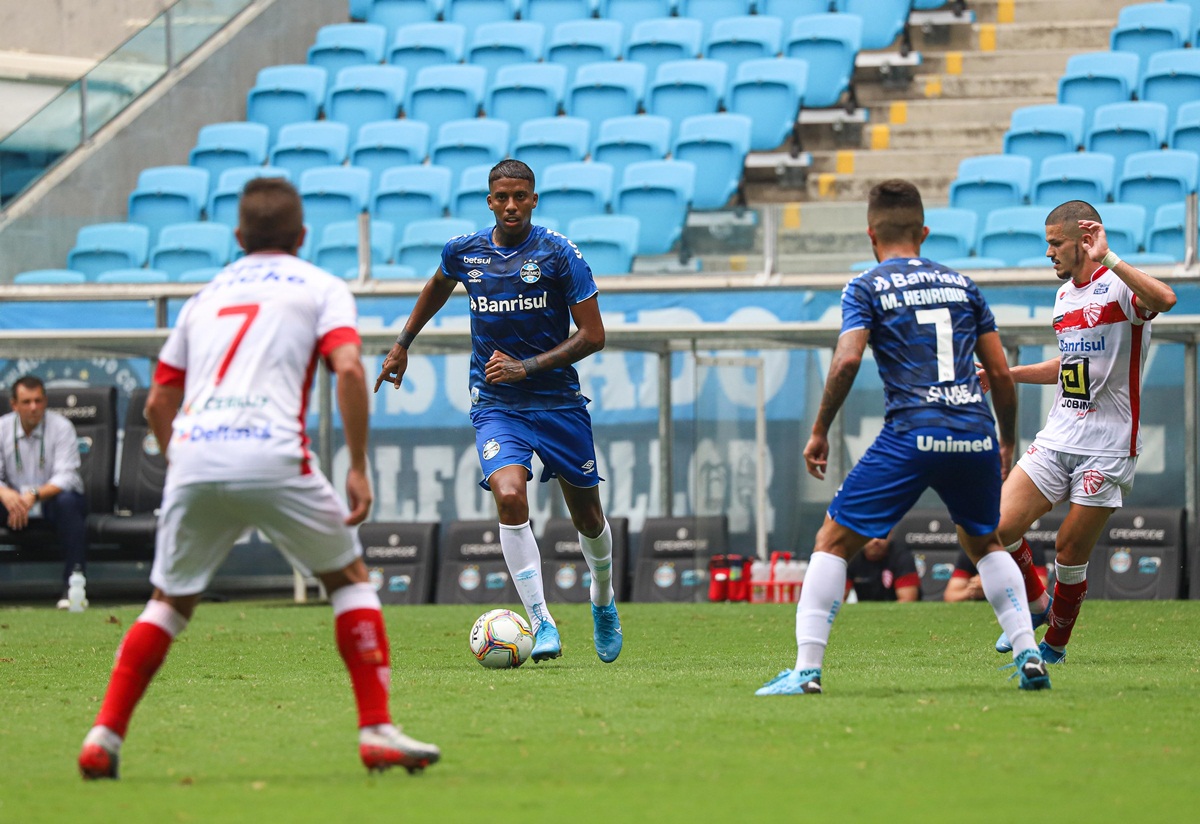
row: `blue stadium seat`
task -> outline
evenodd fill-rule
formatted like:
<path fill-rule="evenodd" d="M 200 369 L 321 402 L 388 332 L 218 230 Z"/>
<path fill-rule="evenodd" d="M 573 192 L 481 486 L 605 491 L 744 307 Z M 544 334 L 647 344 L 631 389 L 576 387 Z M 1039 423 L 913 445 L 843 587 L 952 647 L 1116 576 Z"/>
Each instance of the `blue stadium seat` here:
<path fill-rule="evenodd" d="M 794 21 L 799 17 L 824 14 L 835 10 L 836 0 L 756 0 L 755 6 L 757 14 L 780 18 L 785 32 L 790 32 Z"/>
<path fill-rule="evenodd" d="M 318 29 L 314 45 L 308 49 L 307 64 L 324 68 L 329 77 L 336 77 L 338 71 L 349 66 L 381 63 L 387 36 L 386 27 L 377 24 L 343 23 L 327 25 Z"/>
<path fill-rule="evenodd" d="M 639 234 L 639 222 L 636 218 L 622 215 L 597 215 L 573 219 L 570 223 L 566 235 L 577 247 L 595 275 L 610 275 L 627 274 L 631 271 Z"/>
<path fill-rule="evenodd" d="M 900 37 L 906 27 L 910 6 L 910 0 L 840 0 L 837 11 L 861 17 L 863 22 L 861 41 L 861 49 L 878 50 L 889 48 Z"/>
<path fill-rule="evenodd" d="M 1105 153 L 1113 156 L 1117 168 L 1123 168 L 1125 158 L 1132 154 L 1161 148 L 1166 142 L 1168 114 L 1166 104 L 1150 102 L 1124 102 L 1101 106 L 1095 112 L 1092 126 L 1087 135 L 1087 148 L 1089 152 Z"/>
<path fill-rule="evenodd" d="M 499 69 L 489 90 L 485 109 L 487 117 L 508 122 L 515 132 L 524 121 L 541 118 L 553 117 L 560 111 L 566 86 L 567 70 L 563 66 L 546 63 L 509 65 Z"/>
<path fill-rule="evenodd" d="M 477 117 L 483 99 L 487 72 L 483 67 L 465 65 L 435 66 L 422 69 L 411 84 L 405 116 L 428 123 L 432 133 L 436 135 L 441 125 L 450 121 Z"/>
<path fill-rule="evenodd" d="M 778 18 L 755 15 L 720 19 L 713 24 L 706 41 L 703 54 L 706 58 L 723 62 L 729 67 L 729 77 L 736 78 L 740 64 L 750 60 L 776 58 L 782 47 L 782 23 Z"/>
<path fill-rule="evenodd" d="M 184 283 L 206 283 L 211 281 L 222 269 L 213 266 L 184 272 L 178 277 L 177 282 Z"/>
<path fill-rule="evenodd" d="M 1134 204 L 1109 203 L 1099 205 L 1098 210 L 1105 228 L 1110 247 L 1123 254 L 1126 250 L 1132 254 L 1143 247 L 1146 234 L 1147 214 L 1144 207 Z"/>
<path fill-rule="evenodd" d="M 440 66 L 461 63 L 465 51 L 466 33 L 465 27 L 448 23 L 418 23 L 406 26 L 397 31 L 388 52 L 388 64 L 406 69 L 410 80 L 415 79 L 420 70 L 433 66 Z"/>
<path fill-rule="evenodd" d="M 486 68 L 488 85 L 496 79 L 498 70 L 503 67 L 536 62 L 542 59 L 544 50 L 545 28 L 539 23 L 510 21 L 479 24 L 471 38 L 466 57 L 468 63 Z"/>
<path fill-rule="evenodd" d="M 698 176 L 693 194 L 692 205 L 697 210 L 721 209 L 739 189 L 746 155 L 749 150 L 752 124 L 749 118 L 742 115 L 725 113 L 687 117 L 681 122 L 678 134 L 672 146 L 673 159 L 694 163 L 695 168 L 704 170 L 704 174 Z"/>
<path fill-rule="evenodd" d="M 247 120 L 264 124 L 269 128 L 272 143 L 277 136 L 282 126 L 291 123 L 317 120 L 324 99 L 328 80 L 326 71 L 321 67 L 302 65 L 279 65 L 267 67 L 259 71 L 255 85 L 247 94 Z"/>
<path fill-rule="evenodd" d="M 1033 185 L 1030 198 L 1032 204 L 1044 207 L 1055 207 L 1069 200 L 1083 200 L 1098 207 L 1110 199 L 1115 179 L 1116 163 L 1111 155 L 1088 152 L 1072 152 L 1044 158 Z"/>
<path fill-rule="evenodd" d="M 978 216 L 973 210 L 948 207 L 929 209 L 925 210 L 925 223 L 930 231 L 921 248 L 921 256 L 939 262 L 949 259 L 967 257 L 974 250 L 979 220 Z"/>
<path fill-rule="evenodd" d="M 719 61 L 699 60 L 668 61 L 660 65 L 645 98 L 645 109 L 648 114 L 662 116 L 672 121 L 673 133 L 677 133 L 682 120 L 695 115 L 714 114 L 719 110 L 724 96 L 727 82 L 727 67 Z"/>
<path fill-rule="evenodd" d="M 588 119 L 595 131 L 601 121 L 609 118 L 636 114 L 644 93 L 646 82 L 645 68 L 639 64 L 619 62 L 598 62 L 580 66 L 566 96 L 565 107 L 567 114 Z"/>
<path fill-rule="evenodd" d="M 317 233 L 313 231 L 312 227 L 307 221 L 304 223 L 305 235 L 301 247 L 297 253 L 297 257 L 306 261 L 311 262 L 312 254 L 315 244 L 315 240 Z"/>
<path fill-rule="evenodd" d="M 613 191 L 613 169 L 608 164 L 591 162 L 577 162 L 551 165 L 546 170 L 538 186 L 538 214 L 554 218 L 562 225 L 569 225 L 575 218 L 607 213 Z"/>
<path fill-rule="evenodd" d="M 1177 111 L 1182 106 L 1200 99 L 1200 51 L 1189 49 L 1157 53 L 1151 56 L 1140 87 L 1139 98 L 1144 101 L 1159 102 L 1167 105 L 1169 111 L 1168 126 L 1173 127 Z"/>
<path fill-rule="evenodd" d="M 554 27 L 561 23 L 579 20 L 584 20 L 591 17 L 594 9 L 594 0 L 524 0 L 525 6 L 522 15 L 522 19 L 540 23 L 546 26 L 548 31 L 553 31 Z"/>
<path fill-rule="evenodd" d="M 315 246 L 312 257 L 313 264 L 329 272 L 341 276 L 352 270 L 357 278 L 359 246 L 359 229 L 358 220 L 328 224 L 324 229 L 320 240 Z M 394 228 L 389 221 L 371 220 L 369 224 L 370 252 L 372 265 L 386 264 L 395 247 Z"/>
<path fill-rule="evenodd" d="M 601 122 L 598 133 L 592 147 L 592 160 L 612 165 L 614 172 L 614 181 L 623 181 L 625 168 L 632 163 L 665 159 L 670 145 L 671 122 L 665 118 L 648 115 L 637 115 L 607 119 Z"/>
<path fill-rule="evenodd" d="M 442 5 L 441 0 L 374 0 L 366 17 L 368 22 L 383 25 L 387 30 L 390 37 L 394 37 L 397 31 L 407 25 L 432 22 L 437 20 Z"/>
<path fill-rule="evenodd" d="M 537 225 L 540 225 L 548 231 L 556 232 L 561 234 L 561 230 L 562 224 L 555 218 L 544 216 L 538 216 L 536 220 L 532 221 Z"/>
<path fill-rule="evenodd" d="M 666 62 L 678 60 L 693 60 L 699 56 L 703 30 L 700 21 L 683 18 L 654 18 L 636 23 L 630 32 L 624 52 L 624 60 L 640 63 L 646 67 L 647 77 L 655 77 L 658 67 Z"/>
<path fill-rule="evenodd" d="M 1035 169 L 1040 168 L 1041 161 L 1047 156 L 1077 151 L 1083 142 L 1085 112 L 1078 106 L 1052 104 L 1018 108 L 1012 113 L 1010 127 L 1004 137 L 1004 153 L 1029 157 Z"/>
<path fill-rule="evenodd" d="M 480 165 L 464 169 L 452 190 L 450 212 L 452 216 L 469 220 L 478 227 L 495 224 L 495 217 L 488 206 L 487 200 L 490 190 L 488 179 L 491 167 L 487 165 Z"/>
<path fill-rule="evenodd" d="M 1032 165 L 1030 159 L 1017 155 L 987 155 L 967 158 L 960 162 L 956 179 L 951 183 L 949 205 L 959 208 L 970 208 L 982 217 L 994 209 L 1024 205 L 1029 191 Z"/>
<path fill-rule="evenodd" d="M 306 170 L 301 177 L 298 189 L 302 199 L 306 223 L 315 237 L 319 237 L 325 226 L 331 223 L 354 219 L 368 206 L 371 176 L 369 170 L 352 167 L 329 166 Z"/>
<path fill-rule="evenodd" d="M 139 175 L 137 186 L 128 199 L 128 222 L 140 223 L 149 229 L 151 244 L 155 243 L 161 228 L 169 224 L 200 220 L 202 212 L 207 201 L 209 184 L 207 171 L 186 166 L 167 166 L 144 169 Z"/>
<path fill-rule="evenodd" d="M 405 69 L 390 65 L 374 65 L 370 66 L 358 66 L 342 69 L 329 92 L 325 108 L 327 118 L 347 125 L 352 133 L 356 133 L 363 124 L 397 117 L 404 97 L 407 74 Z"/>
<path fill-rule="evenodd" d="M 278 177 L 290 179 L 286 170 L 270 166 L 245 166 L 227 170 L 222 173 L 217 185 L 208 201 L 207 216 L 210 221 L 216 221 L 235 228 L 238 221 L 238 205 L 243 188 L 249 180 L 259 177 Z"/>
<path fill-rule="evenodd" d="M 104 272 L 117 269 L 139 267 L 146 263 L 149 247 L 149 230 L 144 225 L 133 223 L 105 223 L 85 226 L 78 231 L 75 246 L 67 255 L 67 269 L 84 273 L 90 280 Z"/>
<path fill-rule="evenodd" d="M 413 268 L 423 279 L 431 276 L 440 265 L 441 254 L 446 242 L 453 237 L 469 234 L 475 231 L 475 224 L 468 220 L 452 218 L 409 222 L 405 227 L 394 257 L 396 264 Z"/>
<path fill-rule="evenodd" d="M 422 277 L 416 270 L 408 266 L 383 264 L 378 266 L 372 266 L 371 275 L 372 280 L 414 280 Z M 344 275 L 347 280 L 357 276 L 357 267 L 354 267 L 352 274 Z"/>
<path fill-rule="evenodd" d="M 270 136 L 269 130 L 264 124 L 243 122 L 211 123 L 199 129 L 196 145 L 189 154 L 189 165 L 209 171 L 210 186 L 215 187 L 222 171 L 239 166 L 260 165 L 266 160 Z"/>
<path fill-rule="evenodd" d="M 450 170 L 439 166 L 413 165 L 392 168 L 383 172 L 371 203 L 371 212 L 374 217 L 398 227 L 403 226 L 412 221 L 441 218 L 448 204 L 452 179 Z"/>
<path fill-rule="evenodd" d="M 81 284 L 86 282 L 86 277 L 83 273 L 67 269 L 42 269 L 40 270 L 31 270 L 15 274 L 13 281 L 14 285 L 64 285 Z"/>
<path fill-rule="evenodd" d="M 987 215 L 979 242 L 979 256 L 1002 259 L 1009 266 L 1016 266 L 1020 260 L 1044 254 L 1046 250 L 1045 229 L 1046 209 L 1036 206 L 1021 206 L 1017 207 L 995 209 Z"/>
<path fill-rule="evenodd" d="M 588 154 L 590 143 L 590 123 L 580 118 L 564 117 L 551 117 L 531 120 L 521 123 L 512 146 L 511 156 L 529 165 L 539 183 L 546 168 L 552 164 L 579 162 Z"/>
<path fill-rule="evenodd" d="M 1160 206 L 1156 211 L 1146 242 L 1146 252 L 1168 255 L 1175 261 L 1184 261 L 1186 256 L 1186 203 L 1171 203 Z"/>
<path fill-rule="evenodd" d="M 513 0 L 443 0 L 443 19 L 449 22 L 462 25 L 467 29 L 469 40 L 473 31 L 480 26 L 513 20 L 515 11 Z"/>
<path fill-rule="evenodd" d="M 466 167 L 484 164 L 493 165 L 507 156 L 510 139 L 510 127 L 506 121 L 476 118 L 447 122 L 441 126 L 431 147 L 431 163 L 450 169 L 454 180 Z"/>
<path fill-rule="evenodd" d="M 349 154 L 352 165 L 367 169 L 371 172 L 373 191 L 379 184 L 383 173 L 389 168 L 423 163 L 428 154 L 429 136 L 429 126 L 419 121 L 406 119 L 382 121 L 364 124 L 359 130 L 357 139 Z"/>
<path fill-rule="evenodd" d="M 168 273 L 157 269 L 131 268 L 109 270 L 101 274 L 96 278 L 96 283 L 119 284 L 150 284 L 165 283 L 170 280 Z"/>
<path fill-rule="evenodd" d="M 572 84 L 579 68 L 589 63 L 613 61 L 618 59 L 622 53 L 623 28 L 621 22 L 605 20 L 579 20 L 557 24 L 548 41 L 545 58 L 547 62 L 564 66 L 568 71 L 567 79 L 568 87 Z"/>
<path fill-rule="evenodd" d="M 1085 126 L 1090 126 L 1094 111 L 1101 105 L 1130 101 L 1138 90 L 1139 62 L 1136 55 L 1120 52 L 1095 52 L 1074 55 L 1068 59 L 1067 67 L 1058 84 L 1058 103 L 1080 106 L 1085 112 Z"/>
<path fill-rule="evenodd" d="M 1157 2 L 1129 5 L 1120 10 L 1117 24 L 1110 34 L 1110 49 L 1114 51 L 1131 52 L 1139 57 L 1141 74 L 1145 74 L 1150 56 L 1159 52 L 1183 48 L 1190 43 L 1191 10 L 1183 5 Z"/>
<path fill-rule="evenodd" d="M 677 0 L 676 11 L 679 17 L 698 20 L 702 25 L 706 39 L 719 21 L 729 18 L 750 16 L 753 10 L 754 0 Z"/>
<path fill-rule="evenodd" d="M 1134 154 L 1127 158 L 1115 190 L 1114 199 L 1118 202 L 1140 204 L 1147 209 L 1148 216 L 1152 217 L 1159 206 L 1169 203 L 1181 202 L 1197 189 L 1197 178 L 1200 173 L 1200 157 L 1190 152 L 1168 149 Z"/>
<path fill-rule="evenodd" d="M 1200 100 L 1181 105 L 1177 112 L 1174 124 L 1170 131 L 1169 144 L 1170 148 L 1189 151 L 1200 154 Z"/>
<path fill-rule="evenodd" d="M 618 21 L 623 24 L 625 30 L 628 34 L 636 24 L 644 20 L 667 17 L 671 16 L 675 0 L 598 0 L 598 16 L 604 19 Z"/>
<path fill-rule="evenodd" d="M 1191 11 L 1191 17 L 1188 31 L 1193 46 L 1200 46 L 1200 0 L 1167 0 L 1167 2 L 1172 2 L 1187 6 Z"/>
<path fill-rule="evenodd" d="M 229 262 L 235 246 L 233 232 L 227 225 L 210 221 L 175 224 L 164 227 L 149 259 L 150 267 L 167 273 L 173 279 L 188 270 L 207 267 L 221 267 Z"/>
<path fill-rule="evenodd" d="M 635 163 L 628 166 L 613 201 L 614 213 L 635 217 L 641 222 L 636 255 L 666 255 L 680 238 L 695 187 L 696 168 L 686 161 L 664 160 Z"/>
<path fill-rule="evenodd" d="M 370 11 L 373 4 L 374 0 L 348 0 L 349 13 L 351 20 L 360 22 L 365 21 Z"/>
<path fill-rule="evenodd" d="M 802 60 L 783 58 L 776 59 L 749 60 L 740 65 L 726 97 L 726 107 L 729 112 L 748 116 L 752 121 L 751 150 L 764 151 L 778 148 L 793 134 L 808 82 L 808 64 Z"/>
<path fill-rule="evenodd" d="M 808 64 L 807 84 L 804 95 L 804 106 L 811 108 L 825 108 L 837 105 L 843 94 L 849 91 L 856 57 L 861 43 L 862 20 L 858 16 L 841 14 L 826 14 L 800 17 L 794 21 L 784 48 L 784 56 L 805 60 Z"/>
<path fill-rule="evenodd" d="M 323 166 L 341 165 L 346 160 L 350 131 L 346 124 L 332 121 L 311 122 L 288 124 L 281 129 L 275 145 L 270 154 L 270 165 L 287 171 L 289 179 L 297 181 L 306 170 Z"/>
<path fill-rule="evenodd" d="M 938 261 L 946 268 L 957 271 L 1000 269 L 1007 268 L 1008 264 L 1003 259 L 987 257 L 964 257 Z"/>

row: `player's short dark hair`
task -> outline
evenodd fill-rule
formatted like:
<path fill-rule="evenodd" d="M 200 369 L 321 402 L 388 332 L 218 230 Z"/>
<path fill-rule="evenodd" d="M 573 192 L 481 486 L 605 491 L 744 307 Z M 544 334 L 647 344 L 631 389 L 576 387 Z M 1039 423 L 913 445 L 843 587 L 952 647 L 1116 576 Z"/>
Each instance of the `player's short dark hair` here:
<path fill-rule="evenodd" d="M 44 396 L 46 394 L 44 382 L 39 377 L 30 374 L 26 374 L 15 381 L 11 388 L 11 398 L 15 401 L 17 397 L 17 391 L 18 387 L 22 387 L 29 391 L 40 390 Z"/>
<path fill-rule="evenodd" d="M 912 242 L 917 245 L 921 243 L 924 224 L 924 211 L 920 192 L 913 183 L 901 179 L 890 179 L 875 185 L 870 191 L 868 198 L 868 224 L 880 244 L 891 244 Z"/>
<path fill-rule="evenodd" d="M 493 183 L 500 179 L 515 179 L 528 181 L 532 190 L 536 188 L 535 175 L 531 168 L 523 162 L 515 159 L 505 159 L 496 164 L 490 171 L 488 180 L 490 188 Z"/>
<path fill-rule="evenodd" d="M 1102 222 L 1099 213 L 1090 203 L 1080 200 L 1071 200 L 1056 207 L 1046 216 L 1045 225 L 1061 225 L 1069 235 L 1076 235 L 1080 233 L 1078 221 L 1083 220 Z"/>
<path fill-rule="evenodd" d="M 278 250 L 291 253 L 298 248 L 304 231 L 302 203 L 298 192 L 290 182 L 281 178 L 256 178 L 247 182 L 243 190 L 239 206 L 239 230 L 241 242 L 246 253 L 270 250 Z"/>

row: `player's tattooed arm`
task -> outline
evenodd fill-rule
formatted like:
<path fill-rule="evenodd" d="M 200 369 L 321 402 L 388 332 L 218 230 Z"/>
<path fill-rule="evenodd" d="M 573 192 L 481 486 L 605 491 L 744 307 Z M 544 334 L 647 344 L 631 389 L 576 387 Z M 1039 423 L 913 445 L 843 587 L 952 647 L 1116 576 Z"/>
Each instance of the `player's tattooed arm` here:
<path fill-rule="evenodd" d="M 864 328 L 843 333 L 840 337 L 833 356 L 816 419 L 813 424 L 811 437 L 804 450 L 807 471 L 816 478 L 823 479 L 828 464 L 828 430 L 845 400 L 855 380 L 870 333 Z"/>
<path fill-rule="evenodd" d="M 519 361 L 501 352 L 494 352 L 485 367 L 485 378 L 488 383 L 514 383 L 538 372 L 569 366 L 602 349 L 605 344 L 605 332 L 596 297 L 594 296 L 571 307 L 571 313 L 577 327 L 576 332 L 551 350 Z"/>

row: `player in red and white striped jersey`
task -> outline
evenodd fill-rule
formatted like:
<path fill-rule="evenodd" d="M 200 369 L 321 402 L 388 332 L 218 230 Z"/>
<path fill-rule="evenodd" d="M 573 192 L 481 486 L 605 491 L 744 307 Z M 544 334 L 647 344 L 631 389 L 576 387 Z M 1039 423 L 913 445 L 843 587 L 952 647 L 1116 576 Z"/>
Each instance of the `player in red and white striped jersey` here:
<path fill-rule="evenodd" d="M 1087 588 L 1086 570 L 1089 557 L 1110 516 L 1131 490 L 1136 462 L 1141 449 L 1139 426 L 1141 377 L 1150 341 L 1150 320 L 1175 306 L 1176 297 L 1169 285 L 1124 262 L 1110 250 L 1099 213 L 1085 201 L 1070 201 L 1055 208 L 1046 218 L 1047 255 L 1064 285 L 1058 289 L 1054 309 L 1054 325 L 1060 356 L 1037 364 L 1013 366 L 1011 372 L 1017 383 L 1058 384 L 1055 401 L 1044 427 L 1010 474 L 1003 487 L 999 536 L 1021 567 L 1035 627 L 1045 622 L 1049 628 L 1040 646 L 1045 661 L 1061 662 Z M 1071 507 L 1056 537 L 1056 588 L 1051 599 L 1037 574 L 1030 546 L 1023 536 L 1034 521 L 1066 499 Z M 996 644 L 997 651 L 1008 652 L 1007 638 L 1003 634 Z"/>

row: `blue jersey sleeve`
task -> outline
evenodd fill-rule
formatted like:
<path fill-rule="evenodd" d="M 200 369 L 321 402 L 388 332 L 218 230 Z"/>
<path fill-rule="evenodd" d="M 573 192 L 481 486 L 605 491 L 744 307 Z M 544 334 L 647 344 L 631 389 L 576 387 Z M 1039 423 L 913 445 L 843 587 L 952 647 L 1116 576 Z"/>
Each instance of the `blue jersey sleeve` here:
<path fill-rule="evenodd" d="M 446 277 L 462 282 L 462 273 L 456 265 L 457 252 L 459 245 L 459 238 L 453 238 L 445 244 L 442 250 L 440 268 Z"/>
<path fill-rule="evenodd" d="M 863 282 L 859 279 L 854 279 L 843 290 L 841 299 L 842 319 L 841 333 L 859 329 L 871 330 L 873 323 L 873 301 Z"/>
<path fill-rule="evenodd" d="M 574 305 L 587 299 L 598 292 L 598 288 L 590 268 L 576 245 L 565 238 L 561 238 L 560 262 L 563 269 L 564 294 L 568 305 Z"/>
<path fill-rule="evenodd" d="M 971 294 L 976 316 L 976 338 L 984 334 L 998 331 L 998 326 L 992 311 L 976 285 L 972 282 Z"/>

